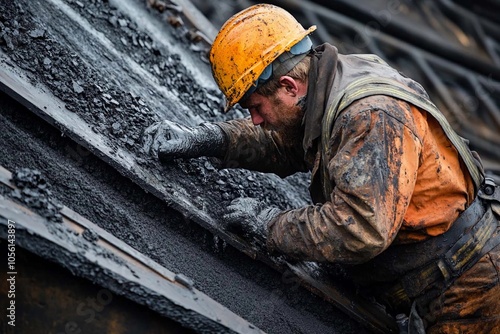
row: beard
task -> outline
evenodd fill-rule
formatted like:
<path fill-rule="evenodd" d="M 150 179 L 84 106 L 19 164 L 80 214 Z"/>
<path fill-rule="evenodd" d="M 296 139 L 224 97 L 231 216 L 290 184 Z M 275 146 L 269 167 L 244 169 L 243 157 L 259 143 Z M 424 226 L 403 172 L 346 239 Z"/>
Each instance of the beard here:
<path fill-rule="evenodd" d="M 306 110 L 306 100 L 307 96 L 302 96 L 298 101 L 296 105 L 291 108 L 287 107 L 279 100 L 275 101 L 276 105 L 284 111 L 279 123 L 275 125 L 265 124 L 264 129 L 270 131 L 277 133 L 282 138 L 285 143 L 289 143 L 292 145 L 301 144 L 304 136 L 303 118 Z"/>

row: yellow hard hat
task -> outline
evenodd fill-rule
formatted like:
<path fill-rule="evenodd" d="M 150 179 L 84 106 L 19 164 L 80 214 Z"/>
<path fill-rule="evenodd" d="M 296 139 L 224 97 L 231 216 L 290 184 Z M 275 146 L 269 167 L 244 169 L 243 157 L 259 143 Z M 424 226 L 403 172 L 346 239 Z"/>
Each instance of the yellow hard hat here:
<path fill-rule="evenodd" d="M 295 45 L 316 29 L 315 25 L 306 30 L 302 26 L 292 15 L 282 8 L 268 4 L 256 4 L 232 16 L 221 28 L 212 45 L 210 52 L 210 59 L 213 77 L 226 98 L 226 112 L 239 101 L 251 87 L 256 85 L 258 79 L 267 67 L 283 53 L 290 50 Z"/>

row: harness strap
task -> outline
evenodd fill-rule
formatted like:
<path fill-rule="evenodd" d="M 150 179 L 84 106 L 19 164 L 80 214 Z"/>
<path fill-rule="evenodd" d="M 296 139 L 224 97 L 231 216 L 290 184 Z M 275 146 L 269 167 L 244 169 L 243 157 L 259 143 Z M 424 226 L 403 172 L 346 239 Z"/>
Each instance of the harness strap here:
<path fill-rule="evenodd" d="M 326 199 L 332 192 L 328 169 L 329 141 L 335 120 L 340 112 L 355 101 L 373 95 L 384 95 L 394 97 L 405 101 L 428 112 L 436 119 L 449 139 L 457 150 L 465 164 L 473 180 L 476 190 L 480 188 L 484 178 L 484 176 L 476 164 L 475 160 L 465 141 L 452 128 L 444 116 L 432 102 L 425 98 L 419 95 L 406 90 L 402 84 L 392 79 L 367 77 L 353 81 L 341 92 L 335 98 L 330 105 L 323 120 L 322 129 L 322 157 L 323 189 Z"/>
<path fill-rule="evenodd" d="M 404 304 L 408 305 L 412 299 L 423 294 L 429 287 L 436 287 L 443 291 L 447 288 L 464 272 L 472 267 L 484 255 L 500 244 L 500 225 L 497 215 L 491 207 L 500 203 L 500 186 L 491 185 L 491 179 L 487 179 L 488 181 L 481 187 L 475 200 L 459 217 L 448 231 L 441 235 L 412 246 L 426 249 L 430 252 L 436 251 L 436 245 L 441 245 L 444 249 L 437 259 L 404 275 L 398 282 L 384 294 L 389 300 L 391 304 L 397 307 Z M 488 193 L 484 192 L 489 188 Z"/>

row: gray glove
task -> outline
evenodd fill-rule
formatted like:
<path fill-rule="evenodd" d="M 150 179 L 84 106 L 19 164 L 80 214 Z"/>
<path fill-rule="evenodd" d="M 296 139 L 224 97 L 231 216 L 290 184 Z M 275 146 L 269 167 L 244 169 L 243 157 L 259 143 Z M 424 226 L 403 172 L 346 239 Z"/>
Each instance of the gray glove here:
<path fill-rule="evenodd" d="M 228 145 L 226 137 L 221 128 L 214 124 L 208 123 L 204 123 L 195 127 L 190 127 L 167 120 L 150 125 L 144 132 L 143 143 L 143 149 L 146 153 L 158 156 L 159 160 L 166 163 L 178 158 L 193 158 L 203 156 L 222 158 L 225 154 Z"/>
<path fill-rule="evenodd" d="M 223 222 L 225 229 L 236 234 L 240 235 L 246 239 L 259 246 L 265 246 L 267 235 L 267 224 L 282 211 L 275 207 L 265 207 L 263 203 L 253 198 L 238 198 L 232 201 L 223 217 Z"/>

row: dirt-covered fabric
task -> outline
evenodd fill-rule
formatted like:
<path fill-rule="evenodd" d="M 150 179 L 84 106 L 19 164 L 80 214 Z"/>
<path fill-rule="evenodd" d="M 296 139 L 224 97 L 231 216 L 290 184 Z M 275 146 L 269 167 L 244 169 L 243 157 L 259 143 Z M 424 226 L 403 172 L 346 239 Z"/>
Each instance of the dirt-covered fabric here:
<path fill-rule="evenodd" d="M 270 224 L 269 247 L 303 260 L 339 262 L 353 264 L 366 262 L 380 253 L 395 241 L 399 243 L 421 240 L 444 232 L 473 199 L 473 184 L 460 165 L 458 154 L 444 135 L 435 121 L 428 119 L 427 114 L 404 102 L 383 96 L 374 96 L 356 102 L 341 115 L 333 130 L 331 140 L 331 157 L 328 168 L 333 191 L 328 199 L 323 202 L 283 213 Z M 320 192 L 320 180 L 316 176 L 311 189 Z"/>
<path fill-rule="evenodd" d="M 309 169 L 304 159 L 304 154 L 300 142 L 288 142 L 281 137 L 278 133 L 264 130 L 259 126 L 254 126 L 250 117 L 242 119 L 237 119 L 225 122 L 215 123 L 222 129 L 226 135 L 228 143 L 228 148 L 225 156 L 219 165 L 224 168 L 243 168 L 263 172 L 275 173 L 281 177 L 285 177 L 298 172 L 305 172 Z"/>
<path fill-rule="evenodd" d="M 424 320 L 427 324 L 429 334 L 487 333 L 496 334 L 500 333 L 500 246 L 498 246 L 482 257 L 474 266 L 459 277 L 444 293 L 433 300 L 423 313 Z"/>

